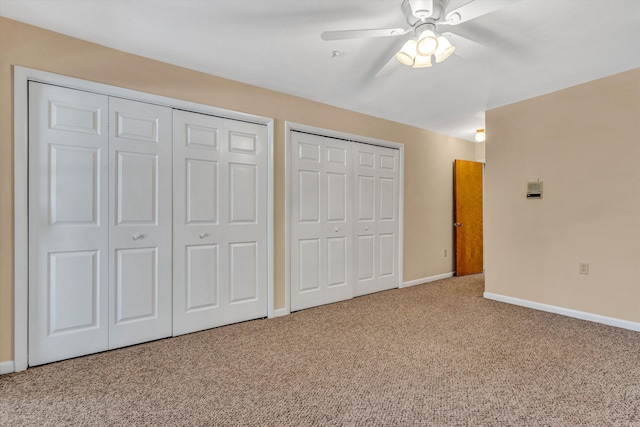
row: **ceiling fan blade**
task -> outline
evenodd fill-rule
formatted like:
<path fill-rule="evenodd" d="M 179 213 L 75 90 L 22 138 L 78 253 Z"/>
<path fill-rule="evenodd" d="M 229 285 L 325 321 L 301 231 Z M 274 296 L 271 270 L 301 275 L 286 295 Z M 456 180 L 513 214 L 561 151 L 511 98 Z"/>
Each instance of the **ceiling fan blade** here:
<path fill-rule="evenodd" d="M 452 45 L 456 48 L 454 54 L 468 61 L 476 62 L 486 58 L 490 51 L 488 47 L 472 40 L 450 32 L 445 32 L 441 34 L 448 38 Z"/>
<path fill-rule="evenodd" d="M 373 29 L 351 30 L 330 31 L 326 31 L 321 34 L 321 38 L 326 41 L 360 38 L 382 37 L 397 36 L 403 35 L 409 32 L 412 29 L 394 28 L 389 28 L 387 29 Z"/>
<path fill-rule="evenodd" d="M 520 0 L 471 0 L 471 1 L 447 13 L 444 24 L 449 25 L 457 25 L 476 18 L 489 13 L 516 2 Z"/>

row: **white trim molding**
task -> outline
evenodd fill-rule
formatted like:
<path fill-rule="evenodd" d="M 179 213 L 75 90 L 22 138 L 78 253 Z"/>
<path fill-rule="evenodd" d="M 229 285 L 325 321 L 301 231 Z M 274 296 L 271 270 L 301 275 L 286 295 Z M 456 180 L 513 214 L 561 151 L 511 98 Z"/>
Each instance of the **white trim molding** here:
<path fill-rule="evenodd" d="M 15 372 L 14 366 L 14 362 L 12 361 L 7 361 L 3 362 L 0 362 L 0 375 L 2 375 Z"/>
<path fill-rule="evenodd" d="M 402 286 L 403 288 L 427 283 L 436 281 L 453 277 L 455 274 L 455 272 L 450 272 L 442 274 L 427 277 L 408 281 L 404 282 Z"/>
<path fill-rule="evenodd" d="M 281 317 L 289 315 L 291 313 L 285 308 L 274 309 L 274 316 L 272 317 Z"/>
<path fill-rule="evenodd" d="M 496 301 L 547 312 L 575 318 L 634 331 L 640 332 L 640 323 L 633 322 L 586 312 L 566 308 L 508 296 L 487 292 L 483 293 L 484 298 Z"/>

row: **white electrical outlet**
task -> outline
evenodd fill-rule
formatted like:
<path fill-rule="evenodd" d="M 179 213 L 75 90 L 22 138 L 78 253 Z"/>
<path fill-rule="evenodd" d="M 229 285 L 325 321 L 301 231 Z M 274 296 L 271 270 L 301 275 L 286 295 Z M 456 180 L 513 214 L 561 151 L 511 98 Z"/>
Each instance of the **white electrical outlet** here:
<path fill-rule="evenodd" d="M 581 262 L 579 264 L 579 271 L 578 269 L 579 274 L 588 275 L 589 273 L 589 263 L 585 263 Z"/>

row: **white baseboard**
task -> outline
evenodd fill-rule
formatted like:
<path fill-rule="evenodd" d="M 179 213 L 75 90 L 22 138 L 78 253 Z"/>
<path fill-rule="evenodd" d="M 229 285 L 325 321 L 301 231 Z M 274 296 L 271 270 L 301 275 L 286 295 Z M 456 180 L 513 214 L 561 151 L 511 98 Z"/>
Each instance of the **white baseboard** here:
<path fill-rule="evenodd" d="M 14 367 L 14 362 L 12 361 L 7 361 L 3 362 L 0 362 L 0 375 L 11 373 L 15 372 Z"/>
<path fill-rule="evenodd" d="M 282 308 L 274 310 L 274 316 L 272 317 L 281 317 L 290 314 L 288 310 L 285 308 Z"/>
<path fill-rule="evenodd" d="M 533 309 L 562 315 L 607 325 L 640 332 L 640 323 L 633 322 L 576 310 L 546 304 L 517 298 L 486 292 L 483 293 L 484 298 L 497 301 L 525 307 Z"/>
<path fill-rule="evenodd" d="M 426 283 L 444 279 L 453 277 L 455 273 L 456 272 L 448 272 L 450 273 L 446 273 L 438 275 L 422 278 L 409 281 L 403 283 L 402 288 Z"/>

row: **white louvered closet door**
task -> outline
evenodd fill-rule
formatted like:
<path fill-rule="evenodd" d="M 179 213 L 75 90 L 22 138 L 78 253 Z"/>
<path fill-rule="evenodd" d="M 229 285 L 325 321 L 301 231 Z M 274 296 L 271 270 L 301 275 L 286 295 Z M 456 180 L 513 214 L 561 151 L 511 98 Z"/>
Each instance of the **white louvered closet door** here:
<path fill-rule="evenodd" d="M 174 117 L 174 333 L 176 335 L 267 316 L 267 252 L 267 126 L 242 122 L 201 114 L 175 110 Z"/>
<path fill-rule="evenodd" d="M 345 141 L 292 131 L 290 156 L 291 174 L 291 239 L 290 243 L 291 267 L 291 307 L 292 311 L 352 298 L 353 294 L 351 277 L 352 261 L 352 215 L 351 144 Z"/>

